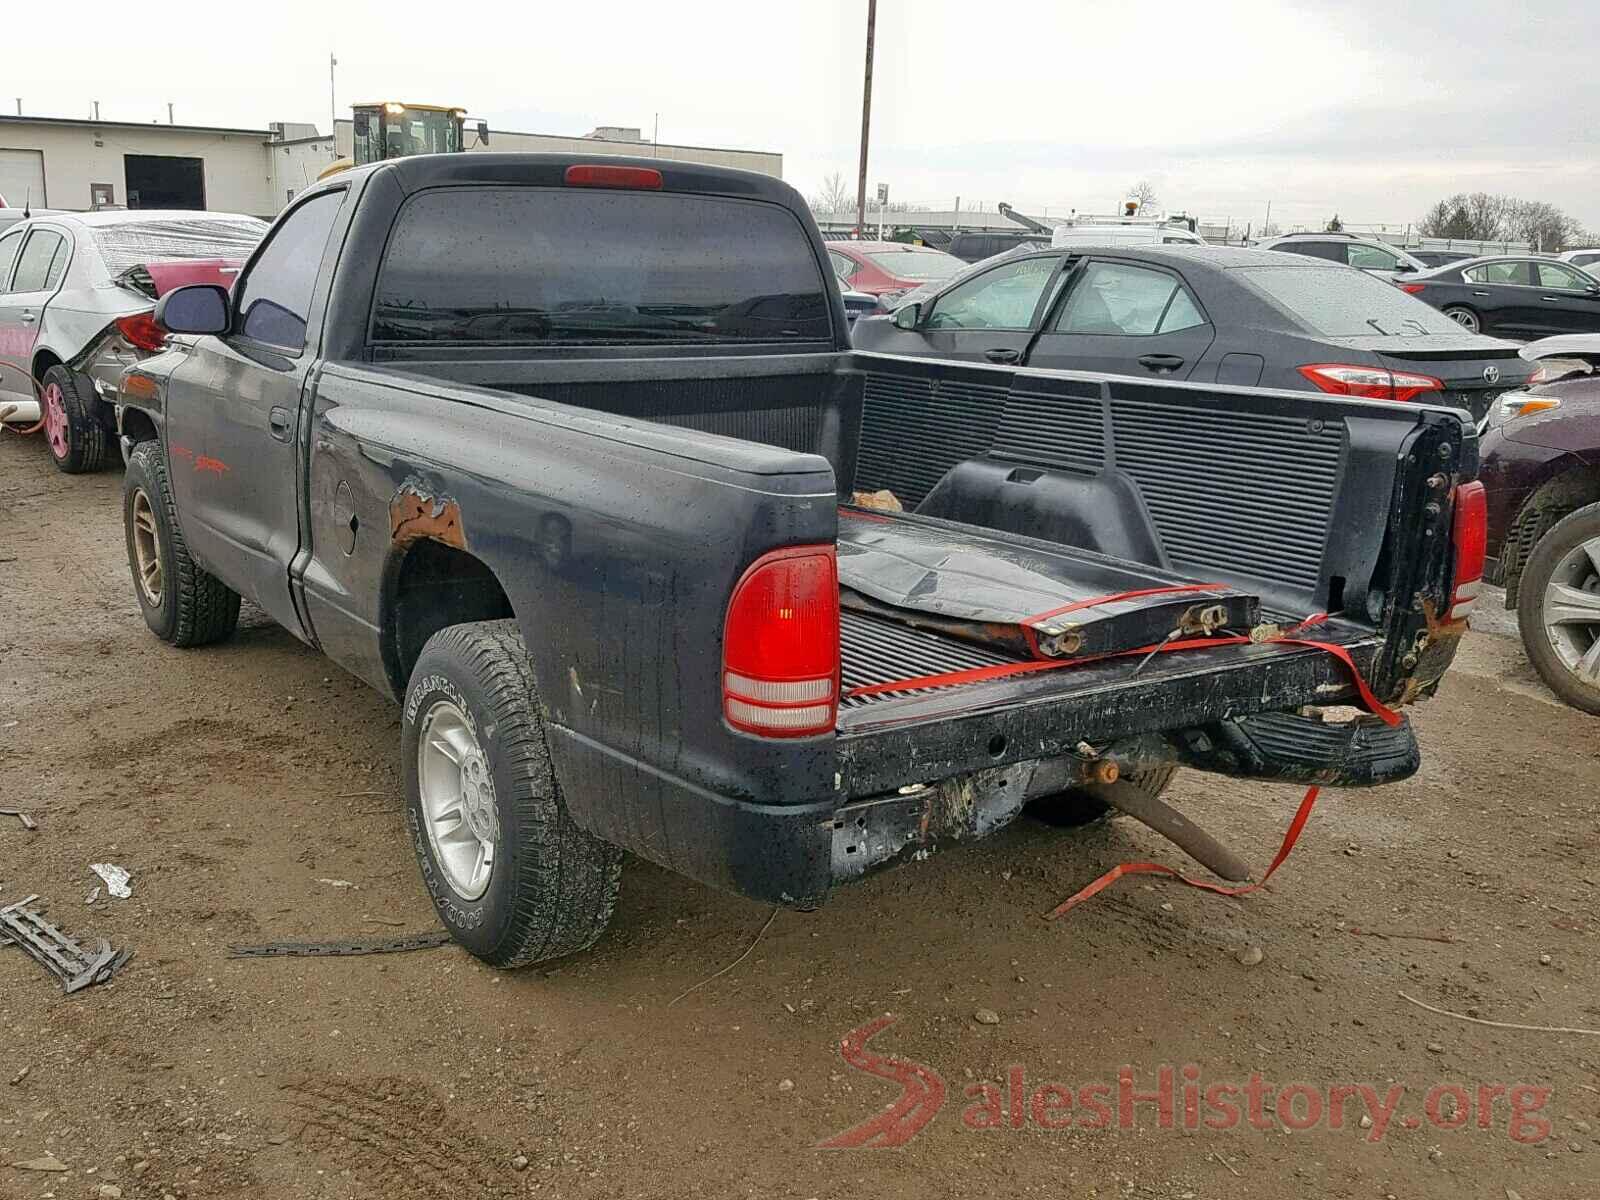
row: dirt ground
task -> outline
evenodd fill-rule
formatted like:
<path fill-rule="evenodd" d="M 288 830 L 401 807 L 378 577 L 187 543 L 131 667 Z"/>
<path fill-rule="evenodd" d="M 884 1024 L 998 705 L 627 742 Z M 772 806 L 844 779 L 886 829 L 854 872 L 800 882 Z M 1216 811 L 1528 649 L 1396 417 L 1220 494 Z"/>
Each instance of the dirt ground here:
<path fill-rule="evenodd" d="M 499 975 L 452 947 L 363 958 L 230 960 L 230 943 L 382 936 L 437 928 L 402 828 L 396 709 L 256 614 L 229 644 L 185 653 L 162 646 L 142 626 L 125 563 L 118 470 L 76 479 L 55 473 L 38 439 L 0 441 L 0 806 L 26 808 L 39 830 L 0 817 L 0 906 L 38 892 L 62 928 L 137 951 L 115 982 L 69 998 L 17 948 L 0 948 L 0 1197 L 373 1197 L 951 1196 L 1546 1198 L 1600 1196 L 1600 1036 L 1491 1028 L 1424 1011 L 1399 996 L 1505 1023 L 1600 1028 L 1600 721 L 1561 706 L 1537 683 L 1503 614 L 1469 637 L 1439 697 L 1414 711 L 1427 759 L 1419 777 L 1375 792 L 1328 792 L 1272 890 L 1234 901 L 1150 878 L 1128 878 L 1053 925 L 1039 915 L 1117 861 L 1182 856 L 1126 820 L 1065 832 L 1024 820 L 991 840 L 847 887 L 818 913 L 780 912 L 745 960 L 676 1001 L 749 948 L 770 911 L 630 860 L 614 926 L 594 951 L 553 967 Z M 1198 819 L 1263 864 L 1276 847 L 1300 793 L 1185 772 L 1172 793 Z M 896 1101 L 901 1085 L 845 1063 L 840 1039 L 888 1013 L 869 1050 L 923 1065 L 944 1103 L 904 1145 L 818 1148 Z M 1284 1118 L 1272 1099 L 1228 1129 L 1220 1107 L 1186 1111 L 1183 1089 L 1247 1083 L 1254 1072 L 1272 1089 L 1305 1084 Z M 1176 1072 L 1173 1128 L 1145 1101 L 1120 1122 L 1119 1070 L 1152 1093 L 1164 1064 Z M 1363 1127 L 1353 1089 L 1334 1129 L 1332 1087 L 1402 1088 L 1387 1127 Z M 85 903 L 106 860 L 132 872 L 133 898 Z M 50 1156 L 68 1170 L 42 1173 L 9 1165 Z M 1109 1097 L 1110 1127 L 1093 1128 L 1094 1096 Z M 1078 1098 L 1063 1120 L 1048 1082 Z"/>

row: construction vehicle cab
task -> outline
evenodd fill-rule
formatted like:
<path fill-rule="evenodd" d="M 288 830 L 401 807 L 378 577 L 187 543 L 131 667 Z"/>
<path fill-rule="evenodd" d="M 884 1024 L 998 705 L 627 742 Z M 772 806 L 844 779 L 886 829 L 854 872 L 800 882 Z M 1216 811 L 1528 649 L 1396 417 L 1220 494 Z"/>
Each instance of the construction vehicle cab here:
<path fill-rule="evenodd" d="M 464 134 L 466 113 L 463 108 L 390 102 L 353 105 L 353 163 L 358 166 L 389 159 L 424 154 L 461 152 L 466 148 Z M 476 130 L 479 145 L 488 142 L 487 124 L 479 121 Z"/>

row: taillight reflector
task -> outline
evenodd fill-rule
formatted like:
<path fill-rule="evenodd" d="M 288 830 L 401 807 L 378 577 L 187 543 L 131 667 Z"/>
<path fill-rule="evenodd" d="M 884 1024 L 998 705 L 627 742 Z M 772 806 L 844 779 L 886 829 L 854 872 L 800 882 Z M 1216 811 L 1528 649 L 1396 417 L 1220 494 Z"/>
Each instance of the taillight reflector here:
<path fill-rule="evenodd" d="M 1384 368 L 1342 364 L 1308 364 L 1297 368 L 1298 372 L 1320 390 L 1328 393 L 1366 398 L 1407 401 L 1426 391 L 1443 391 L 1443 381 L 1433 377 L 1406 372 L 1395 372 Z"/>
<path fill-rule="evenodd" d="M 1405 283 L 1398 285 L 1403 292 L 1414 295 L 1424 291 L 1426 285 L 1421 283 Z"/>
<path fill-rule="evenodd" d="M 564 178 L 566 185 L 613 188 L 660 190 L 663 186 L 663 178 L 659 169 L 599 164 L 578 164 L 567 167 Z"/>
<path fill-rule="evenodd" d="M 167 332 L 155 320 L 152 314 L 147 312 L 117 318 L 114 323 L 123 337 L 135 347 L 152 353 L 162 351 L 165 347 Z"/>
<path fill-rule="evenodd" d="M 774 551 L 760 558 L 746 571 L 733 591 L 725 621 L 722 680 L 724 716 L 731 726 L 748 732 L 773 737 L 797 737 L 833 731 L 836 722 L 839 672 L 839 596 L 834 546 L 805 546 Z"/>
<path fill-rule="evenodd" d="M 1467 617 L 1475 604 L 1485 564 L 1487 537 L 1486 489 L 1480 481 L 1471 481 L 1457 486 L 1454 491 L 1452 535 L 1455 563 L 1451 606 L 1448 614 L 1449 620 Z"/>

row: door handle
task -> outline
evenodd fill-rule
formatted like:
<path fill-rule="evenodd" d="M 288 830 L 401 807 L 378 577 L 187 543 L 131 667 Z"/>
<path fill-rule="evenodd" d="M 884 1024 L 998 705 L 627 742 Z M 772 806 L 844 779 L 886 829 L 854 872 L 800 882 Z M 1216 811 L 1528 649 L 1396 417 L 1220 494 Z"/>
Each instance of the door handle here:
<path fill-rule="evenodd" d="M 1488 291 L 1476 290 L 1471 293 L 1474 297 L 1487 297 L 1491 294 Z"/>
<path fill-rule="evenodd" d="M 984 357 L 990 362 L 1000 364 L 1013 364 L 1019 361 L 1021 356 L 1020 351 L 1014 349 L 998 348 L 992 348 L 984 351 Z"/>
<path fill-rule="evenodd" d="M 24 310 L 20 315 L 20 321 L 25 324 L 30 324 L 35 323 L 37 319 L 35 314 L 30 311 Z"/>
<path fill-rule="evenodd" d="M 1183 365 L 1185 360 L 1179 356 L 1168 354 L 1148 354 L 1139 357 L 1137 361 L 1143 366 L 1152 371 L 1174 371 Z"/>
<path fill-rule="evenodd" d="M 1559 302 L 1564 298 L 1557 296 L 1543 296 L 1542 300 L 1546 302 Z"/>
<path fill-rule="evenodd" d="M 290 439 L 290 415 L 288 409 L 281 407 L 273 407 L 269 413 L 269 424 L 272 435 L 275 439 L 286 442 Z"/>

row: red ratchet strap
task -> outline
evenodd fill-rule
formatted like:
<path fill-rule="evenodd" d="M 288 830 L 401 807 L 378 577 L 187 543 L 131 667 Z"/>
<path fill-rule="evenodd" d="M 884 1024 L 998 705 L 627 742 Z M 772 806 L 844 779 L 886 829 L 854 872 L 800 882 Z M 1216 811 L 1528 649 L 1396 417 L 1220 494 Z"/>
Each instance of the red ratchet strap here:
<path fill-rule="evenodd" d="M 1071 667 L 1116 658 L 1248 644 L 1252 640 L 1243 634 L 1219 637 L 1199 638 L 1165 642 L 1110 654 L 1076 659 L 1055 659 L 1012 664 L 1002 664 L 922 676 L 852 688 L 844 694 L 847 699 L 890 693 L 955 686 L 1041 671 Z M 1334 643 L 1287 636 L 1326 620 L 1326 614 L 1319 613 L 1307 618 L 1284 633 L 1259 644 L 1286 644 L 1322 650 L 1339 660 L 1347 669 L 1364 707 L 1392 727 L 1400 725 L 1401 717 L 1381 702 L 1371 690 L 1347 649 Z"/>
<path fill-rule="evenodd" d="M 1091 898 L 1124 876 L 1138 874 L 1160 874 L 1175 878 L 1190 886 L 1224 896 L 1239 897 L 1263 887 L 1291 853 L 1307 823 L 1319 794 L 1318 786 L 1311 786 L 1305 794 L 1274 858 L 1260 880 L 1238 887 L 1229 887 L 1189 877 L 1169 866 L 1151 862 L 1140 862 L 1120 864 L 1068 898 L 1043 917 L 1047 920 L 1055 920 L 1079 904 Z"/>

